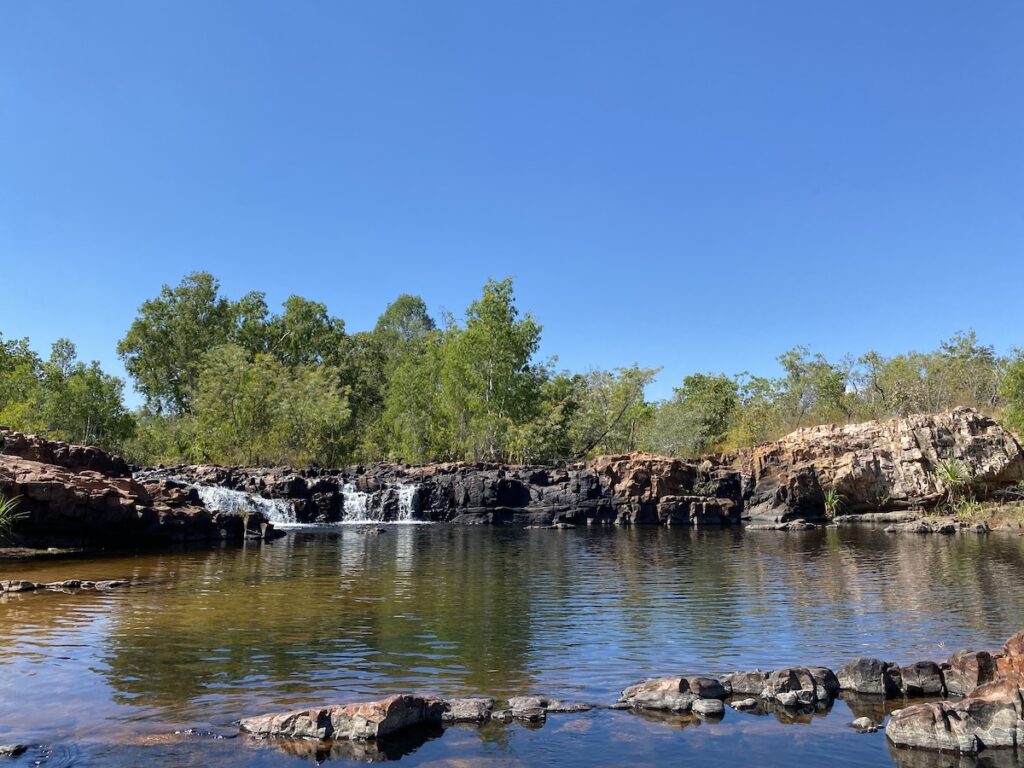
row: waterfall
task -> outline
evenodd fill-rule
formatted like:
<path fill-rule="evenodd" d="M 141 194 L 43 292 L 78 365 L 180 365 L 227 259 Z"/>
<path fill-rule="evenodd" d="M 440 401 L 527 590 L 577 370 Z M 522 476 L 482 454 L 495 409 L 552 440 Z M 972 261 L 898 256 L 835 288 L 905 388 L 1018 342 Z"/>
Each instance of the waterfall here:
<path fill-rule="evenodd" d="M 397 520 L 405 522 L 414 522 L 414 512 L 413 503 L 417 488 L 415 484 L 400 484 L 397 485 L 398 505 L 399 515 Z"/>
<path fill-rule="evenodd" d="M 394 483 L 371 493 L 359 491 L 353 483 L 347 482 L 341 485 L 343 514 L 341 523 L 385 523 L 416 524 L 424 522 L 415 519 L 415 498 L 418 485 L 403 483 Z"/>
<path fill-rule="evenodd" d="M 347 482 L 342 486 L 343 502 L 343 522 L 374 522 L 368 515 L 370 494 L 357 490 L 353 483 Z"/>
<path fill-rule="evenodd" d="M 274 526 L 297 526 L 295 509 L 291 501 L 283 499 L 267 499 L 257 495 L 216 486 L 193 484 L 199 496 L 209 510 L 230 513 L 244 513 L 254 511 L 262 512 Z"/>

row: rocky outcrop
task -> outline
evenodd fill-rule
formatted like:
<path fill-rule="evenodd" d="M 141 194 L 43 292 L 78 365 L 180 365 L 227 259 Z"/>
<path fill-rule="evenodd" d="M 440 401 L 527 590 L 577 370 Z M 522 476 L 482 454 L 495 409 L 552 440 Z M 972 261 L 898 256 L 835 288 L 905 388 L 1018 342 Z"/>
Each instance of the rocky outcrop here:
<path fill-rule="evenodd" d="M 1024 746 L 1024 695 L 1016 683 L 1009 681 L 986 683 L 977 688 L 967 697 L 960 701 L 916 704 L 895 712 L 886 728 L 887 736 L 895 745 L 933 750 L 952 751 L 971 754 L 987 748 Z"/>
<path fill-rule="evenodd" d="M 548 713 L 582 712 L 591 709 L 589 704 L 567 703 L 545 696 L 526 696 L 510 698 L 506 709 L 495 710 L 495 700 L 487 697 L 446 699 L 413 695 L 396 695 L 375 701 L 334 705 L 243 719 L 240 723 L 240 729 L 255 736 L 288 739 L 309 739 L 323 742 L 379 740 L 397 733 L 418 727 L 485 722 L 492 719 L 500 721 L 519 720 L 527 722 L 544 722 Z"/>
<path fill-rule="evenodd" d="M 961 700 L 915 704 L 894 712 L 886 730 L 889 739 L 895 746 L 973 754 L 987 748 L 1024 746 L 1024 676 L 1024 629 L 1010 638 L 999 652 L 993 655 L 986 651 L 960 651 L 939 667 L 944 685 L 950 693 L 965 693 Z M 937 686 L 934 668 L 928 667 L 924 679 L 933 687 Z"/>
<path fill-rule="evenodd" d="M 955 532 L 963 526 L 943 520 L 940 527 L 907 521 L 899 514 L 938 502 L 946 493 L 934 471 L 941 460 L 958 459 L 973 478 L 966 490 L 980 500 L 1024 478 L 1024 451 L 1013 437 L 992 420 L 967 408 L 947 413 L 844 426 L 822 426 L 797 431 L 773 443 L 696 463 L 645 453 L 601 456 L 585 464 L 546 466 L 511 466 L 483 463 L 445 463 L 416 466 L 373 464 L 333 470 L 318 469 L 175 466 L 137 472 L 136 479 L 173 479 L 226 488 L 274 500 L 287 500 L 297 522 L 331 523 L 352 518 L 387 521 L 408 517 L 437 522 L 532 525 L 641 524 L 712 526 L 734 524 L 745 518 L 755 527 L 798 527 L 824 521 L 824 492 L 832 488 L 843 497 L 842 514 L 852 520 L 905 523 L 908 530 Z"/>
<path fill-rule="evenodd" d="M 842 426 L 826 425 L 797 430 L 777 441 L 721 458 L 720 466 L 736 469 L 745 477 L 743 517 L 768 522 L 782 522 L 798 518 L 815 519 L 823 517 L 825 490 L 833 489 L 843 497 L 845 514 L 930 506 L 941 500 L 946 491 L 934 473 L 940 461 L 951 459 L 961 461 L 971 478 L 967 491 L 980 500 L 1024 478 L 1024 451 L 1014 437 L 990 418 L 965 408 L 935 415 L 921 415 Z"/>
<path fill-rule="evenodd" d="M 16 433 L 3 432 L 4 453 L 0 453 L 0 495 L 19 498 L 18 511 L 24 514 L 15 524 L 16 543 L 27 546 L 88 546 L 111 543 L 132 545 L 139 544 L 269 537 L 274 527 L 260 514 L 241 515 L 212 512 L 204 507 L 194 489 L 184 484 L 163 480 L 142 483 L 132 479 L 123 460 L 95 449 L 58 443 Z"/>
<path fill-rule="evenodd" d="M 290 501 L 297 521 L 327 523 L 356 519 L 391 521 L 411 517 L 427 521 L 465 524 L 568 525 L 607 524 L 726 525 L 738 522 L 741 502 L 739 473 L 720 469 L 711 479 L 693 464 L 647 454 L 602 457 L 591 463 L 559 466 L 510 466 L 481 463 L 446 463 L 416 466 L 381 464 L 349 467 L 339 470 L 197 466 L 175 466 L 137 472 L 136 478 L 154 480 L 171 478 L 205 486 L 217 486 L 270 499 Z"/>
<path fill-rule="evenodd" d="M 440 699 L 408 695 L 398 695 L 375 701 L 331 706 L 243 719 L 240 723 L 241 730 L 256 735 L 297 739 L 332 740 L 355 740 L 378 739 L 417 725 L 442 722 L 446 706 Z"/>

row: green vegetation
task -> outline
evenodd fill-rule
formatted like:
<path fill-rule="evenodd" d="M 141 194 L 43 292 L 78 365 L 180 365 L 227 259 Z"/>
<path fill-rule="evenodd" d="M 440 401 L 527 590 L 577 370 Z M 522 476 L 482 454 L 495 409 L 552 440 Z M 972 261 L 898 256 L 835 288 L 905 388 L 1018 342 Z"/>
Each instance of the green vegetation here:
<path fill-rule="evenodd" d="M 27 513 L 18 509 L 20 497 L 16 497 L 10 498 L 0 495 L 0 545 L 10 541 L 12 536 L 15 522 L 27 516 Z"/>
<path fill-rule="evenodd" d="M 825 514 L 828 519 L 833 519 L 842 512 L 846 504 L 846 497 L 833 488 L 825 489 L 824 496 L 824 504 Z"/>
<path fill-rule="evenodd" d="M 970 406 L 1001 417 L 1019 432 L 1024 429 L 1024 354 L 998 355 L 971 332 L 957 334 L 929 353 L 912 352 L 886 358 L 876 352 L 832 362 L 800 345 L 780 355 L 780 377 L 693 373 L 663 402 L 648 402 L 645 391 L 660 369 L 633 366 L 576 373 L 556 369 L 556 359 L 538 360 L 542 328 L 531 315 L 518 311 L 511 280 L 489 281 L 460 319 L 446 313 L 437 323 L 420 297 L 403 295 L 386 308 L 372 330 L 353 333 L 321 303 L 291 295 L 278 315 L 270 311 L 264 293 L 251 292 L 234 301 L 224 296 L 213 275 L 195 272 L 143 304 L 117 349 L 145 404 L 133 414 L 124 409 L 122 381 L 78 360 L 72 343 L 60 339 L 46 361 L 31 350 L 27 340 L 0 341 L 0 422 L 13 428 L 118 450 L 139 463 L 195 462 L 336 465 L 354 461 L 495 460 L 517 462 L 547 462 L 644 449 L 683 457 L 725 451 L 774 439 L 796 428 L 831 422 L 844 423 Z"/>
<path fill-rule="evenodd" d="M 44 360 L 31 350 L 27 339 L 5 341 L 0 336 L 0 423 L 23 431 L 46 434 L 72 442 L 114 448 L 124 445 L 134 432 L 134 420 L 123 404 L 123 384 L 121 380 L 103 373 L 96 361 L 88 365 L 77 360 L 76 347 L 65 338 L 54 343 L 49 358 Z"/>
<path fill-rule="evenodd" d="M 939 461 L 934 472 L 936 484 L 945 490 L 945 499 L 943 503 L 945 510 L 952 514 L 975 505 L 974 499 L 967 496 L 967 490 L 971 484 L 972 478 L 968 468 L 961 460 L 954 458 L 949 458 Z"/>

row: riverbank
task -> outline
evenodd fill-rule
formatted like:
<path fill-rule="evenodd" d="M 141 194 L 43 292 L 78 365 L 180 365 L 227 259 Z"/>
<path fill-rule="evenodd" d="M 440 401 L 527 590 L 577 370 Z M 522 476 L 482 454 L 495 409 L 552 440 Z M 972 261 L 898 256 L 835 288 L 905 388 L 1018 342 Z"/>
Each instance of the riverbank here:
<path fill-rule="evenodd" d="M 15 547 L 93 548 L 121 544 L 140 546 L 274 537 L 276 525 L 411 522 L 533 526 L 648 525 L 787 529 L 873 521 L 894 529 L 932 532 L 1019 530 L 1024 478 L 1024 450 L 1012 435 L 990 419 L 967 408 L 944 413 L 844 426 L 825 426 L 799 430 L 774 443 L 695 462 L 642 453 L 598 457 L 586 463 L 549 466 L 511 466 L 481 463 L 444 463 L 415 466 L 380 464 L 333 469 L 194 466 L 138 468 L 133 472 L 120 459 L 93 448 L 61 444 L 11 432 L 0 432 L 0 494 L 20 497 L 20 517 L 11 523 Z"/>

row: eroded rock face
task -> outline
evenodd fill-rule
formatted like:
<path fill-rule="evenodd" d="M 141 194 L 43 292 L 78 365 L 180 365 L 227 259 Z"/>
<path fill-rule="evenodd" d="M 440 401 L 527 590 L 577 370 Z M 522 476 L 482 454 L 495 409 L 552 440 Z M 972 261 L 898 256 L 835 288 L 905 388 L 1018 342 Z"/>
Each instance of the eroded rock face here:
<path fill-rule="evenodd" d="M 130 544 L 199 540 L 238 539 L 248 536 L 264 538 L 273 534 L 273 528 L 261 514 L 241 515 L 214 513 L 207 510 L 191 487 L 165 480 L 141 483 L 122 473 L 128 471 L 123 461 L 95 449 L 52 442 L 5 431 L 2 436 L 4 447 L 18 453 L 0 453 L 0 494 L 20 497 L 19 508 L 26 515 L 16 523 L 15 533 L 20 543 L 31 546 L 60 544 L 76 546 L 115 541 Z M 52 459 L 63 463 L 43 463 L 39 458 Z"/>
<path fill-rule="evenodd" d="M 993 657 L 996 679 L 1013 681 L 1024 687 L 1024 629 L 1011 637 L 1004 645 L 1000 653 Z"/>
<path fill-rule="evenodd" d="M 723 458 L 724 465 L 741 471 L 746 479 L 744 517 L 765 522 L 782 522 L 798 518 L 815 519 L 824 516 L 824 490 L 833 488 L 845 498 L 845 513 L 904 509 L 938 502 L 945 490 L 936 484 L 933 471 L 941 460 L 953 458 L 963 462 L 973 479 L 969 491 L 981 499 L 1024 478 L 1024 451 L 1014 437 L 993 420 L 971 409 L 962 408 L 936 415 L 921 415 L 842 426 L 828 425 L 800 429 L 775 442 L 742 451 Z"/>
<path fill-rule="evenodd" d="M 0 428 L 0 454 L 21 458 L 32 462 L 57 466 L 76 472 L 91 470 L 107 477 L 118 478 L 126 478 L 132 476 L 128 464 L 120 457 L 91 446 L 83 446 L 48 440 L 34 435 L 28 435 Z"/>
<path fill-rule="evenodd" d="M 995 663 L 991 654 L 987 651 L 962 650 L 951 656 L 943 670 L 945 685 L 948 693 L 956 695 L 967 695 L 977 687 L 984 684 L 995 680 L 996 672 Z"/>
<path fill-rule="evenodd" d="M 915 704 L 895 712 L 885 730 L 889 740 L 899 746 L 973 754 L 983 749 L 1024 745 L 1024 701 L 1020 687 L 1009 680 L 981 685 L 962 701 Z"/>

